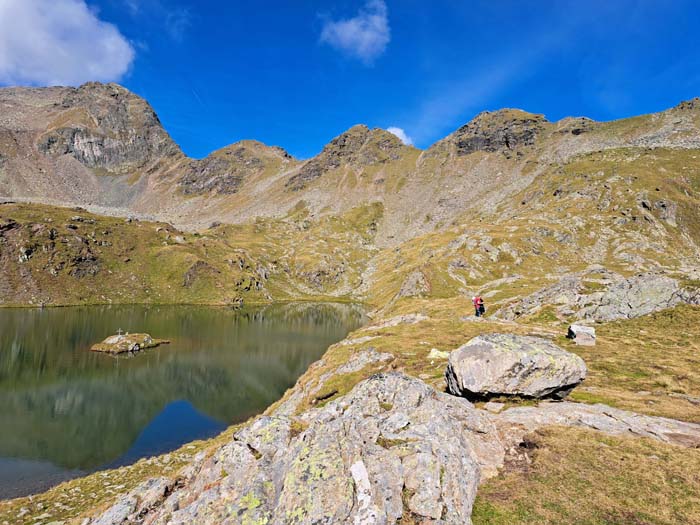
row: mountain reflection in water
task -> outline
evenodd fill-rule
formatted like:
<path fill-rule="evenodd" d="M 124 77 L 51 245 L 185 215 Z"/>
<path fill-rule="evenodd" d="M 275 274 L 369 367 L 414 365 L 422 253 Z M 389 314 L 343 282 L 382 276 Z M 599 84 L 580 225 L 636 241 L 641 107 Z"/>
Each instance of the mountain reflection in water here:
<path fill-rule="evenodd" d="M 279 398 L 326 348 L 363 323 L 362 310 L 352 305 L 318 304 L 289 304 L 239 310 L 194 306 L 105 306 L 40 309 L 0 309 L 0 472 L 0 498 L 14 497 L 44 489 L 59 481 L 97 469 L 131 463 L 140 458 L 172 450 L 186 442 L 215 435 L 227 426 L 260 412 Z M 119 330 L 150 333 L 153 337 L 169 339 L 173 343 L 129 357 L 116 358 L 87 351 L 92 344 Z"/>

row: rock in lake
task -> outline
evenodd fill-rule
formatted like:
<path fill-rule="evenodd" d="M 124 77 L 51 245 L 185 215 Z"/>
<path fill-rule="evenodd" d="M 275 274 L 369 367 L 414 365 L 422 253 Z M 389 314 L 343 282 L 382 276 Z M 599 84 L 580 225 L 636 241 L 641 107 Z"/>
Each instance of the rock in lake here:
<path fill-rule="evenodd" d="M 121 334 L 110 336 L 100 343 L 93 345 L 90 350 L 92 351 L 106 353 L 116 355 L 116 354 L 137 352 L 147 348 L 157 347 L 161 344 L 167 344 L 170 342 L 166 340 L 153 339 L 149 334 L 136 333 L 134 334 Z"/>
<path fill-rule="evenodd" d="M 486 398 L 502 395 L 516 395 L 535 398 L 550 397 L 563 398 L 578 384 L 585 378 L 587 370 L 584 361 L 579 357 L 560 348 L 548 340 L 536 337 L 501 334 L 489 334 L 476 337 L 450 354 L 448 366 L 445 375 L 449 393 L 470 398 Z"/>
<path fill-rule="evenodd" d="M 595 328 L 581 325 L 573 324 L 568 329 L 567 337 L 574 340 L 577 345 L 588 346 L 595 346 L 596 340 Z"/>

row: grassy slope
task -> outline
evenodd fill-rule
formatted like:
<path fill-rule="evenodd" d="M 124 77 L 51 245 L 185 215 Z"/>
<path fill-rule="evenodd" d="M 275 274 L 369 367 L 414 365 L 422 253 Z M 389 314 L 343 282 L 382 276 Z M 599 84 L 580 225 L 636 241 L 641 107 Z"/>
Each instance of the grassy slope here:
<path fill-rule="evenodd" d="M 378 306 L 391 305 L 407 275 L 414 271 L 421 271 L 430 285 L 425 297 L 442 298 L 477 292 L 487 295 L 490 305 L 504 304 L 555 282 L 565 273 L 580 271 L 594 264 L 602 264 L 608 269 L 628 276 L 642 270 L 666 269 L 672 272 L 698 263 L 700 239 L 700 150 L 615 150 L 582 156 L 563 166 L 553 165 L 510 204 L 490 215 L 466 214 L 460 223 L 446 230 L 421 236 L 379 254 L 376 275 L 370 294 L 371 301 Z M 645 210 L 642 206 L 641 199 L 653 204 L 662 200 L 675 206 L 675 225 L 664 219 L 660 209 Z"/>
<path fill-rule="evenodd" d="M 298 299 L 324 299 L 347 295 L 357 284 L 368 252 L 374 224 L 381 216 L 381 206 L 371 205 L 351 210 L 341 217 L 328 217 L 313 223 L 305 218 L 304 210 L 298 210 L 285 221 L 261 220 L 249 225 L 216 227 L 200 234 L 183 234 L 168 224 L 141 222 L 99 216 L 72 209 L 30 204 L 5 204 L 0 207 L 0 224 L 16 222 L 17 226 L 0 233 L 0 266 L 6 281 L 0 287 L 0 302 L 9 305 L 124 303 L 230 304 L 238 298 L 251 302 Z M 20 261 L 20 256 L 28 251 L 28 259 Z"/>
<path fill-rule="evenodd" d="M 513 465 L 481 487 L 473 511 L 474 525 L 508 525 L 525 524 L 554 525 L 563 523 L 581 525 L 664 525 L 700 523 L 700 453 L 643 439 L 611 437 L 595 432 L 569 428 L 551 427 L 529 436 L 528 446 L 533 447 L 530 464 Z"/>

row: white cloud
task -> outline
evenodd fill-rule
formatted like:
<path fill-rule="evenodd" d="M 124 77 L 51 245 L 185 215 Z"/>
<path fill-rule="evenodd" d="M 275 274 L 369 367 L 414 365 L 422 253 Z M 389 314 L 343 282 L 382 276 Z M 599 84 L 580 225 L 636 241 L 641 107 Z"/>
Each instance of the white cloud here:
<path fill-rule="evenodd" d="M 386 47 L 390 40 L 390 30 L 388 20 L 388 11 L 384 0 L 368 0 L 364 6 L 355 17 L 337 21 L 329 20 L 325 22 L 321 33 L 320 40 L 352 56 L 358 58 L 366 64 L 370 64 L 385 51 Z"/>
<path fill-rule="evenodd" d="M 399 138 L 404 145 L 412 146 L 414 144 L 412 138 L 405 133 L 404 129 L 396 127 L 390 127 L 386 130 Z"/>
<path fill-rule="evenodd" d="M 117 81 L 128 71 L 135 55 L 133 47 L 114 25 L 102 21 L 87 5 L 84 0 L 0 0 L 0 84 L 61 85 L 77 85 L 89 80 L 102 81 Z"/>

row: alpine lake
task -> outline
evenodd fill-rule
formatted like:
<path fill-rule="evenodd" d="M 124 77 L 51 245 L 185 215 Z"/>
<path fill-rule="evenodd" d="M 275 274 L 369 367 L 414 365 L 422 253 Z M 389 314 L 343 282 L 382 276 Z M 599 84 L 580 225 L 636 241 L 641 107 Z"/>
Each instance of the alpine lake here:
<path fill-rule="evenodd" d="M 140 458 L 165 453 L 193 440 L 215 436 L 227 427 L 260 413 L 279 398 L 325 350 L 364 322 L 361 307 L 342 304 L 292 303 L 239 309 L 193 306 L 99 306 L 34 309 L 0 309 L 0 500 L 39 492 L 65 480 L 99 470 L 133 463 Z M 132 354 L 112 356 L 89 351 L 90 346 L 119 331 L 144 332 L 171 343 Z"/>

